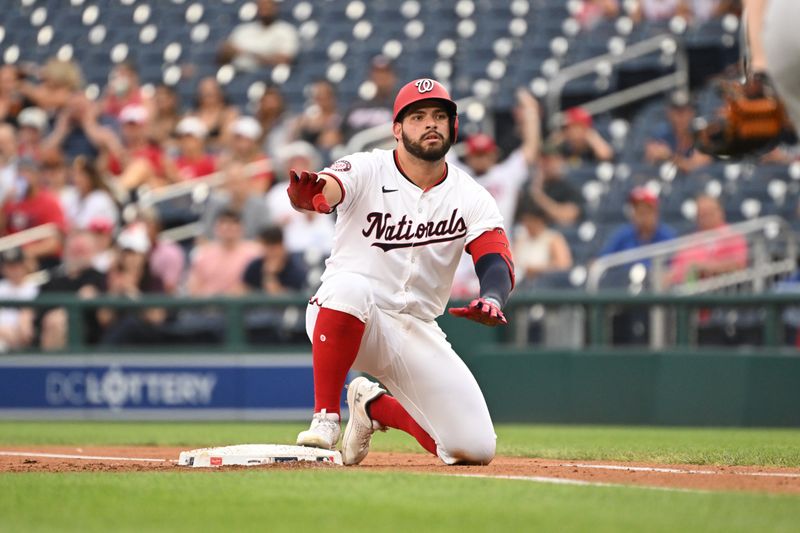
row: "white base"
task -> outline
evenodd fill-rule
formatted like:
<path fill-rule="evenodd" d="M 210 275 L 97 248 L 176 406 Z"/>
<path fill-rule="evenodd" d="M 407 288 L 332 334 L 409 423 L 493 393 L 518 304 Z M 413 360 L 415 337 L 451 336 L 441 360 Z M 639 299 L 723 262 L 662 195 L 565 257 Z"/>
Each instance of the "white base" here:
<path fill-rule="evenodd" d="M 181 452 L 178 461 L 178 466 L 203 467 L 240 466 L 255 466 L 279 463 L 296 462 L 316 462 L 328 464 L 343 465 L 340 451 L 309 447 L 289 445 L 263 444 L 245 444 L 213 448 L 205 448 Z"/>

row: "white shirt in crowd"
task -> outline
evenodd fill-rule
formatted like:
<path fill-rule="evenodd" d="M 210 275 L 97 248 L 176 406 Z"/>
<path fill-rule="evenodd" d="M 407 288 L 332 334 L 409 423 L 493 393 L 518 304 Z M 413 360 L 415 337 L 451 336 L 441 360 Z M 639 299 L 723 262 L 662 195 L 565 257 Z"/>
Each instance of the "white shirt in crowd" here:
<path fill-rule="evenodd" d="M 5 279 L 0 279 L 0 299 L 7 300 L 12 300 L 29 301 L 34 299 L 38 294 L 39 289 L 38 285 L 32 282 L 24 282 L 20 285 L 14 285 Z M 19 326 L 20 308 L 0 308 L 0 327 L 11 328 L 15 328 Z"/>
<path fill-rule="evenodd" d="M 100 190 L 94 190 L 84 197 L 78 199 L 73 212 L 67 212 L 68 219 L 72 222 L 73 227 L 80 229 L 87 229 L 93 220 L 104 219 L 110 222 L 115 228 L 119 221 L 118 209 L 112 198 L 106 191 Z"/>
<path fill-rule="evenodd" d="M 660 21 L 667 20 L 674 16 L 682 0 L 640 0 L 643 15 L 646 20 L 655 21 Z M 699 23 L 705 22 L 711 19 L 721 0 L 692 0 L 689 2 L 694 20 Z"/>
<path fill-rule="evenodd" d="M 234 60 L 233 64 L 237 69 L 247 71 L 257 71 L 262 67 L 259 57 L 280 54 L 293 57 L 297 54 L 299 47 L 299 41 L 297 31 L 293 25 L 284 21 L 277 20 L 268 26 L 264 26 L 261 22 L 256 21 L 239 25 L 232 31 L 229 42 L 241 51 Z"/>
<path fill-rule="evenodd" d="M 525 277 L 527 268 L 546 268 L 552 263 L 552 256 L 551 252 L 553 239 L 557 237 L 557 232 L 548 228 L 544 229 L 538 236 L 531 236 L 524 228 L 520 228 L 513 241 L 513 255 L 517 278 L 521 279 Z"/>
<path fill-rule="evenodd" d="M 334 233 L 334 220 L 333 216 L 309 213 L 302 213 L 293 209 L 286 193 L 285 181 L 271 188 L 267 193 L 265 200 L 271 223 L 283 227 L 284 246 L 291 253 L 309 253 L 321 258 L 326 257 L 330 254 Z"/>
<path fill-rule="evenodd" d="M 502 215 L 506 231 L 510 234 L 514 224 L 514 218 L 519 192 L 529 175 L 529 168 L 521 149 L 517 149 L 506 158 L 492 167 L 485 174 L 475 177 L 475 181 L 487 190 L 495 200 Z"/>

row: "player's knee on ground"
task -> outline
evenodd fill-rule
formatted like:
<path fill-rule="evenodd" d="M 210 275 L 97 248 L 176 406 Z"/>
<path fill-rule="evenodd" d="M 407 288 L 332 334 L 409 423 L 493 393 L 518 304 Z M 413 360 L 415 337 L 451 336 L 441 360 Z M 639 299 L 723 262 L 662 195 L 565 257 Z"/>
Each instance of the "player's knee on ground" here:
<path fill-rule="evenodd" d="M 496 436 L 491 425 L 487 428 L 473 428 L 475 432 L 447 439 L 443 442 L 438 444 L 438 456 L 447 464 L 478 464 L 485 465 L 490 463 L 496 455 Z"/>
<path fill-rule="evenodd" d="M 326 281 L 317 293 L 317 299 L 322 307 L 339 311 L 350 314 L 365 322 L 374 304 L 372 286 L 367 278 L 358 274 L 342 272 L 336 275 Z"/>

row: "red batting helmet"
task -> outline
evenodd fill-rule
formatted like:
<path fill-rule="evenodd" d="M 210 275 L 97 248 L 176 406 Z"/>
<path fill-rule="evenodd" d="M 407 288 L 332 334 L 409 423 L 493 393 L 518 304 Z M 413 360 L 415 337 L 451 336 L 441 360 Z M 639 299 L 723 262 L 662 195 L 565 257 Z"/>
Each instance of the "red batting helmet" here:
<path fill-rule="evenodd" d="M 450 130 L 451 137 L 450 141 L 455 143 L 458 130 L 458 124 L 457 105 L 451 98 L 447 90 L 438 82 L 429 78 L 422 78 L 413 81 L 402 87 L 398 93 L 394 102 L 393 113 L 393 121 L 397 122 L 402 120 L 402 115 L 407 107 L 416 102 L 423 100 L 433 99 L 443 102 L 451 118 L 451 126 Z"/>

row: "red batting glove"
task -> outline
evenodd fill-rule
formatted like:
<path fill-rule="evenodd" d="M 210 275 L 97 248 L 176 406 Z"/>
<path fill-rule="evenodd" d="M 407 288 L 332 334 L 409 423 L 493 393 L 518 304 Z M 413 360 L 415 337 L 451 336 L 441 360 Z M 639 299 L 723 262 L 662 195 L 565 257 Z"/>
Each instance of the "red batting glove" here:
<path fill-rule="evenodd" d="M 316 173 L 304 171 L 298 176 L 295 170 L 291 169 L 289 173 L 289 185 L 287 189 L 287 193 L 293 206 L 297 209 L 313 211 L 326 214 L 332 211 L 325 198 L 322 192 L 326 183 L 324 179 L 319 179 Z"/>
<path fill-rule="evenodd" d="M 466 307 L 449 309 L 449 313 L 458 317 L 463 317 L 480 323 L 488 326 L 507 325 L 507 321 L 499 306 L 492 301 L 482 298 L 476 298 Z"/>

